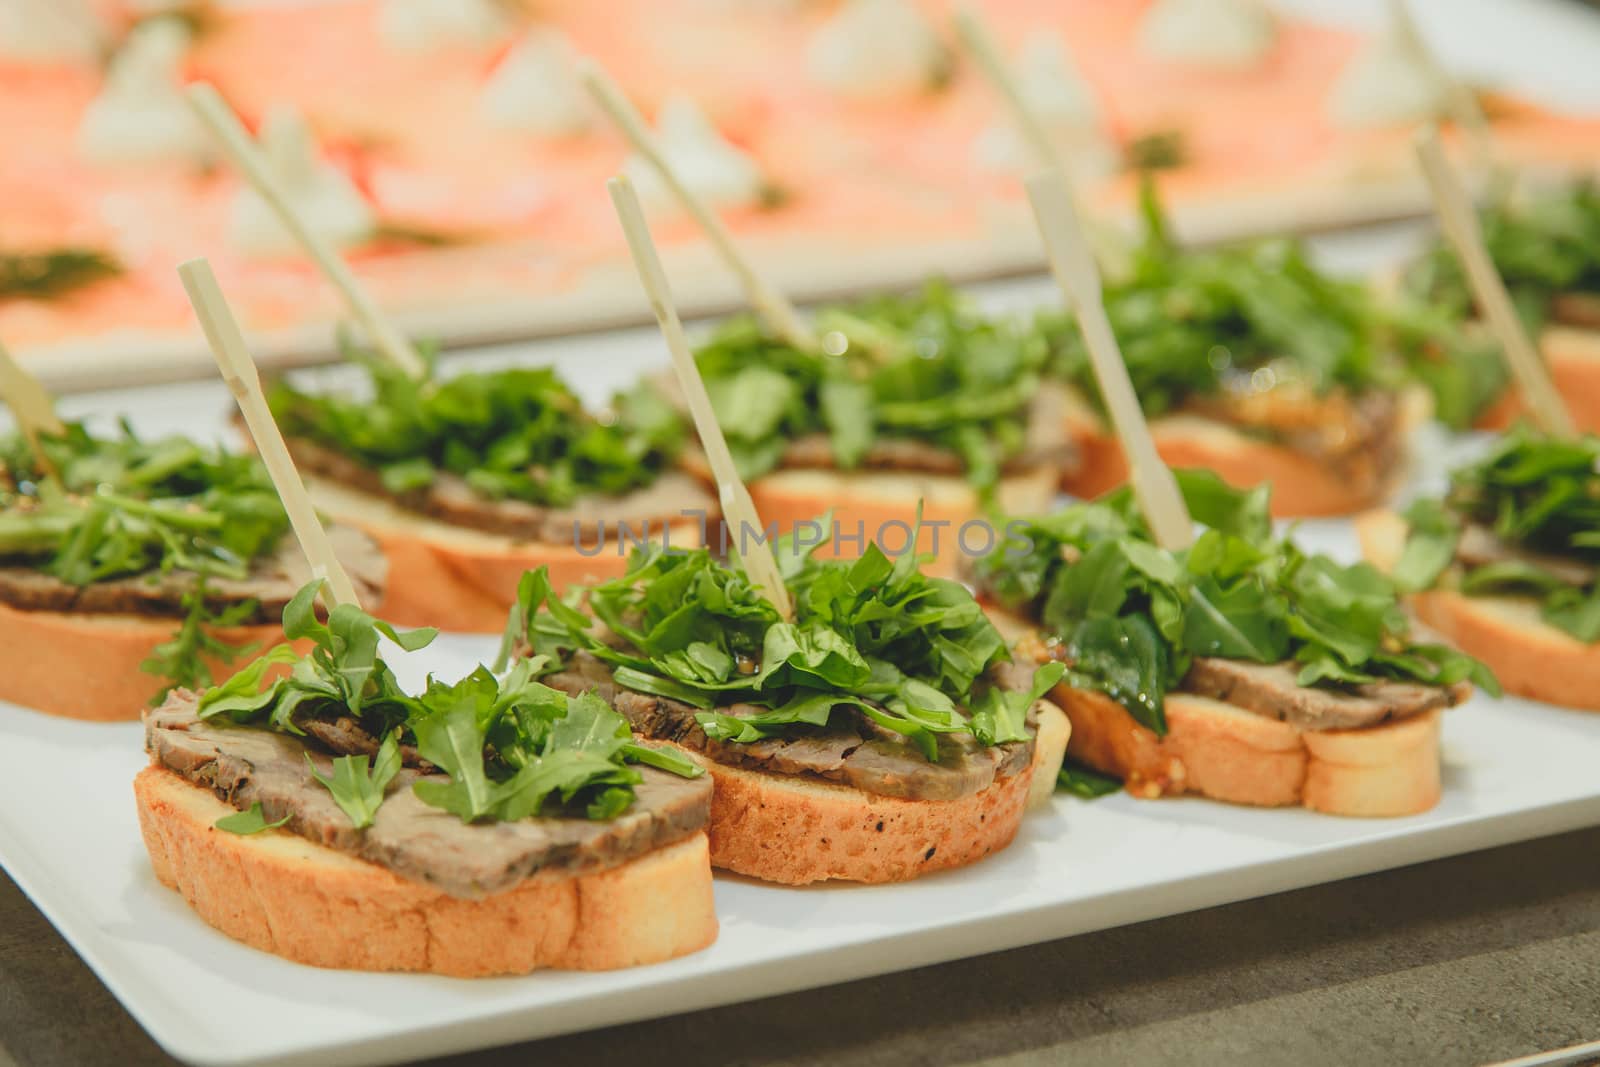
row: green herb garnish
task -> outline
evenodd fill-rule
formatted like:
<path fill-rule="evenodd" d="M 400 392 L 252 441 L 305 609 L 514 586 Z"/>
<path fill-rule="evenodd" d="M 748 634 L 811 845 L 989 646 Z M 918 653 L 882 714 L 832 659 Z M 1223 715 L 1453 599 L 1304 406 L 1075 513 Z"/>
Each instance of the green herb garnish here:
<path fill-rule="evenodd" d="M 1324 557 L 1304 554 L 1292 542 L 1272 536 L 1266 487 L 1244 492 L 1229 488 L 1211 472 L 1179 471 L 1179 482 L 1194 518 L 1207 528 L 1187 551 L 1173 554 L 1155 547 L 1126 487 L 1095 503 L 1075 505 L 1015 528 L 1013 543 L 977 562 L 976 577 L 981 589 L 1008 608 L 1026 613 L 1060 644 L 1068 684 L 1105 693 L 1156 734 L 1166 733 L 1164 696 L 1180 684 L 1195 656 L 1218 657 L 1265 663 L 1298 662 L 1298 684 L 1345 686 L 1394 678 L 1446 686 L 1468 678 L 1492 693 L 1499 690 L 1491 674 L 1478 661 L 1444 646 L 1413 641 L 1395 584 L 1368 565 L 1342 566 Z"/>
<path fill-rule="evenodd" d="M 826 434 L 837 466 L 846 469 L 857 467 L 875 443 L 909 439 L 954 454 L 973 486 L 987 491 L 997 483 L 1002 465 L 1025 449 L 1029 405 L 1038 388 L 1047 353 L 1042 340 L 1020 325 L 986 318 L 945 283 L 932 281 L 914 296 L 884 297 L 820 310 L 815 325 L 827 354 L 804 353 L 764 332 L 754 320 L 743 318 L 727 323 L 696 356 L 719 420 L 743 477 L 752 478 L 778 467 L 787 445 L 799 436 Z"/>
<path fill-rule="evenodd" d="M 1590 178 L 1538 193 L 1519 201 L 1503 199 L 1481 213 L 1484 241 L 1521 314 L 1535 334 L 1552 318 L 1556 297 L 1580 292 L 1600 297 L 1600 182 Z M 1405 281 L 1412 292 L 1459 318 L 1473 314 L 1474 301 L 1465 275 L 1453 251 L 1442 241 L 1411 266 Z"/>
<path fill-rule="evenodd" d="M 276 647 L 200 698 L 198 715 L 300 735 L 307 720 L 351 717 L 371 736 L 385 738 L 374 761 L 360 755 L 336 758 L 331 777 L 312 771 L 358 828 L 369 826 L 399 768 L 401 745 L 414 745 L 420 756 L 440 769 L 445 779 L 428 776 L 413 784 L 418 799 L 470 821 L 523 819 L 553 808 L 607 820 L 628 809 L 641 776 L 630 764 L 643 763 L 691 778 L 704 772 L 683 756 L 637 744 L 624 718 L 592 695 L 572 698 L 536 680 L 551 668 L 542 657 L 519 661 L 502 679 L 481 667 L 452 685 L 430 678 L 424 692 L 414 697 L 403 691 L 379 651 L 380 636 L 411 652 L 427 646 L 437 633 L 430 629 L 399 631 L 349 604 L 335 607 L 324 624 L 315 614 L 316 582 L 303 587 L 284 611 L 284 637 L 313 643 L 311 654 L 301 658 L 288 644 Z M 292 667 L 287 677 L 267 678 L 277 666 Z"/>
<path fill-rule="evenodd" d="M 1504 435 L 1486 457 L 1455 472 L 1443 501 L 1419 500 L 1404 513 L 1410 530 L 1394 578 L 1408 592 L 1443 585 L 1469 595 L 1527 596 L 1539 602 L 1543 621 L 1585 643 L 1600 640 L 1600 460 L 1600 437 L 1561 440 L 1544 437 L 1523 426 Z M 1487 531 L 1498 544 L 1488 558 L 1459 563 L 1456 555 L 1469 525 Z"/>
<path fill-rule="evenodd" d="M 216 829 L 239 835 L 252 835 L 266 830 L 280 828 L 288 823 L 290 815 L 271 822 L 266 821 L 261 803 L 257 802 L 250 809 L 219 818 L 214 824 Z"/>
<path fill-rule="evenodd" d="M 1121 790 L 1123 783 L 1114 777 L 1106 775 L 1069 760 L 1064 763 L 1057 780 L 1057 789 L 1070 793 L 1083 799 L 1093 799 L 1112 794 Z"/>
<path fill-rule="evenodd" d="M 373 398 L 305 393 L 280 380 L 267 391 L 270 405 L 286 435 L 304 438 L 335 449 L 378 472 L 388 491 L 398 494 L 427 489 L 444 473 L 456 475 L 482 497 L 564 507 L 586 494 L 620 494 L 649 484 L 672 463 L 682 439 L 682 421 L 664 400 L 643 388 L 617 398 L 615 417 L 603 420 L 585 412 L 579 400 L 550 368 L 464 373 L 447 380 L 415 380 L 388 365 L 355 355 L 367 365 Z"/>
<path fill-rule="evenodd" d="M 893 562 L 873 543 L 857 561 L 819 560 L 780 541 L 778 553 L 795 606 L 795 621 L 785 622 L 737 568 L 715 561 L 706 550 L 636 552 L 624 577 L 556 598 L 544 569 L 524 575 L 508 631 L 508 643 L 524 643 L 534 654 L 561 660 L 576 651 L 586 651 L 610 666 L 619 687 L 680 701 L 701 709 L 697 721 L 713 740 L 741 743 L 787 734 L 796 726 L 824 727 L 839 708 L 851 709 L 918 745 L 929 760 L 938 759 L 940 734 L 968 734 L 987 745 L 1027 739 L 1026 710 L 1061 676 L 1055 667 L 1039 670 L 1031 692 L 1005 692 L 982 681 L 986 670 L 1007 657 L 1004 641 L 965 588 L 952 581 L 924 576 L 909 552 Z M 764 710 L 738 717 L 714 710 L 739 702 Z M 606 640 L 595 625 L 596 618 L 616 640 Z M 576 607 L 584 600 L 593 618 Z"/>
<path fill-rule="evenodd" d="M 238 625 L 253 617 L 259 609 L 259 603 L 252 599 L 237 602 L 214 612 L 208 601 L 209 593 L 203 575 L 192 590 L 184 594 L 182 601 L 186 614 L 178 631 L 167 641 L 155 646 L 151 656 L 140 664 L 140 670 L 166 681 L 166 685 L 149 701 L 152 707 L 160 705 L 174 689 L 183 688 L 198 690 L 211 686 L 215 680 L 210 665 L 211 659 L 227 664 L 255 649 L 254 644 L 232 645 L 217 636 L 215 630 Z"/>
<path fill-rule="evenodd" d="M 10 299 L 44 300 L 62 296 L 100 281 L 121 275 L 123 269 L 117 261 L 105 253 L 89 249 L 63 248 L 43 252 L 29 253 L 0 253 L 0 302 Z"/>

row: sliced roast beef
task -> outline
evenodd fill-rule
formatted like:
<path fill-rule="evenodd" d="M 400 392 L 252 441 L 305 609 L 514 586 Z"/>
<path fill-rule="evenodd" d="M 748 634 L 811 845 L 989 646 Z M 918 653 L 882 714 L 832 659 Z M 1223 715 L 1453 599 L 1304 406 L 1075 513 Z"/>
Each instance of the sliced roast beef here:
<path fill-rule="evenodd" d="M 1559 324 L 1586 329 L 1600 329 L 1600 292 L 1574 291 L 1556 295 L 1551 302 L 1551 318 Z"/>
<path fill-rule="evenodd" d="M 1460 704 L 1470 695 L 1471 687 L 1465 683 L 1447 688 L 1397 681 L 1384 681 L 1342 689 L 1320 686 L 1302 687 L 1296 682 L 1299 666 L 1293 663 L 1262 664 L 1241 660 L 1201 657 L 1195 659 L 1181 686 L 1181 691 L 1219 700 L 1260 715 L 1282 721 L 1303 730 L 1328 730 L 1366 727 Z"/>
<path fill-rule="evenodd" d="M 563 671 L 543 679 L 545 683 L 574 695 L 592 691 L 615 707 L 641 736 L 682 745 L 719 763 L 785 775 L 817 777 L 879 795 L 934 801 L 951 800 L 979 792 L 997 780 L 1022 772 L 1032 759 L 1033 742 L 988 747 L 962 735 L 939 737 L 939 760 L 930 763 L 915 746 L 852 709 L 836 708 L 828 728 L 791 727 L 788 736 L 747 743 L 717 741 L 707 737 L 695 718 L 698 709 L 679 701 L 637 693 L 617 686 L 607 665 L 587 653 L 577 653 Z M 738 718 L 766 710 L 748 705 L 734 705 L 719 710 Z"/>
<path fill-rule="evenodd" d="M 1292 449 L 1318 459 L 1342 479 L 1365 492 L 1377 491 L 1389 480 L 1401 459 L 1405 427 L 1400 398 L 1386 390 L 1367 390 L 1356 394 L 1338 390 L 1319 395 L 1300 385 L 1286 384 L 1262 390 L 1243 385 L 1214 394 L 1193 396 L 1184 403 L 1186 409 L 1271 438 Z M 1243 375 L 1241 383 L 1253 380 Z"/>
<path fill-rule="evenodd" d="M 154 572 L 75 586 L 23 565 L 0 566 L 0 601 L 23 610 L 107 614 L 129 614 L 181 617 L 187 613 L 182 598 L 193 589 L 198 577 L 189 571 Z M 310 577 L 305 560 L 293 537 L 285 535 L 274 552 L 256 561 L 245 579 L 207 578 L 212 610 L 220 610 L 243 601 L 256 600 L 256 610 L 243 622 L 268 623 L 280 620 L 284 607 Z M 375 542 L 360 530 L 337 526 L 329 529 L 331 543 L 365 604 L 380 601 L 387 577 L 387 562 Z"/>
<path fill-rule="evenodd" d="M 476 898 L 512 888 L 539 871 L 581 872 L 611 867 L 702 831 L 708 819 L 712 787 L 709 775 L 690 780 L 643 766 L 634 804 L 622 815 L 608 822 L 563 816 L 531 818 L 515 822 L 467 824 L 454 815 L 423 803 L 412 792 L 412 784 L 425 776 L 408 766 L 395 777 L 371 827 L 357 831 L 326 789 L 313 778 L 305 756 L 309 750 L 320 774 L 331 773 L 330 758 L 295 738 L 261 729 L 198 720 L 196 695 L 180 691 L 145 717 L 146 746 L 154 761 L 243 811 L 260 802 L 267 821 L 289 817 L 288 829 L 312 841 L 385 867 L 404 878 L 430 885 L 455 897 Z"/>
<path fill-rule="evenodd" d="M 389 500 L 403 508 L 454 525 L 516 539 L 548 543 L 596 543 L 602 524 L 612 537 L 621 523 L 641 535 L 658 536 L 664 523 L 694 522 L 699 515 L 716 516 L 717 502 L 700 482 L 686 473 L 668 470 L 648 486 L 618 496 L 588 495 L 565 507 L 545 507 L 518 500 L 492 500 L 476 492 L 459 476 L 440 471 L 429 487 L 400 494 L 389 493 L 378 472 L 333 449 L 300 437 L 288 440 L 289 450 L 303 472 L 352 489 Z"/>
<path fill-rule="evenodd" d="M 1572 558 L 1528 550 L 1503 540 L 1486 527 L 1473 523 L 1464 527 L 1456 548 L 1456 559 L 1469 568 L 1504 562 L 1522 562 L 1538 567 L 1560 581 L 1578 587 L 1586 587 L 1594 582 L 1600 569 L 1591 564 Z"/>

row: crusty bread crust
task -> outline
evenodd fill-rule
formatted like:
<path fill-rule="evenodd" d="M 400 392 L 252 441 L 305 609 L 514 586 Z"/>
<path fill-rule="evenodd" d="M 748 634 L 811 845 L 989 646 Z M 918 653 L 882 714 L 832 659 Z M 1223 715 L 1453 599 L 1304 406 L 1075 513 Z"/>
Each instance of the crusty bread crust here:
<path fill-rule="evenodd" d="M 476 901 L 456 898 L 285 831 L 270 830 L 244 837 L 215 829 L 215 820 L 234 811 L 211 793 L 162 768 L 150 766 L 133 781 L 142 833 L 157 879 L 180 894 L 208 924 L 246 944 L 304 964 L 339 969 L 422 972 L 459 977 L 523 974 L 537 969 L 606 970 L 658 962 L 705 948 L 717 935 L 707 840 L 702 833 L 618 866 L 585 875 L 541 874 L 508 891 Z"/>
<path fill-rule="evenodd" d="M 1131 795 L 1152 798 L 1190 793 L 1232 803 L 1264 807 L 1301 806 L 1320 812 L 1349 816 L 1388 817 L 1420 813 L 1433 807 L 1440 797 L 1439 711 L 1363 729 L 1310 732 L 1211 699 L 1178 693 L 1166 696 L 1167 734 L 1162 737 L 1135 721 L 1122 706 L 1101 693 L 1060 686 L 1051 697 L 1065 709 L 1072 724 L 1068 755 L 1102 772 L 1123 778 Z"/>
<path fill-rule="evenodd" d="M 1036 742 L 1034 757 L 1028 768 L 977 793 L 952 801 L 927 801 L 881 796 L 824 780 L 772 774 L 720 764 L 685 749 L 712 773 L 715 788 L 709 822 L 712 866 L 771 882 L 795 886 L 833 879 L 873 884 L 907 881 L 936 871 L 968 865 L 1006 847 L 1014 838 L 1031 798 L 1030 787 L 1042 777 L 1053 788 L 1067 740 L 1059 709 L 1041 703 L 1040 721 L 1056 718 Z"/>
<path fill-rule="evenodd" d="M 139 615 L 120 615 L 27 611 L 0 602 L 0 700 L 63 717 L 94 721 L 135 721 L 165 682 L 138 669 L 158 645 L 169 640 L 181 625 L 181 619 Z M 262 624 L 220 629 L 215 634 L 234 646 L 254 644 L 258 653 L 282 641 L 281 625 Z M 256 654 L 238 656 L 231 666 L 209 659 L 213 675 L 220 682 L 247 664 Z"/>
<path fill-rule="evenodd" d="M 840 554 L 854 556 L 881 534 L 884 550 L 896 556 L 905 551 L 921 501 L 923 528 L 918 539 L 918 551 L 936 556 L 924 572 L 950 577 L 963 555 L 981 555 L 1000 548 L 1006 533 L 987 519 L 974 488 L 962 477 L 903 471 L 839 471 L 819 469 L 783 469 L 752 480 L 748 488 L 757 512 L 765 524 L 776 523 L 780 534 L 788 534 L 804 522 L 818 520 L 831 508 L 834 521 L 848 538 L 864 530 L 864 543 L 846 542 Z M 1002 478 L 995 494 L 1000 514 L 1033 515 L 1047 511 L 1055 496 L 1059 470 L 1053 465 L 1045 465 Z M 832 554 L 832 548 L 818 551 L 819 557 Z"/>
<path fill-rule="evenodd" d="M 1540 336 L 1540 346 L 1554 383 L 1579 431 L 1600 434 L 1600 331 L 1570 326 L 1558 325 L 1546 328 Z M 1528 413 L 1519 393 L 1513 386 L 1479 418 L 1478 425 L 1486 429 L 1505 429 Z"/>
<path fill-rule="evenodd" d="M 1192 415 L 1173 415 L 1151 419 L 1150 427 L 1158 453 L 1169 467 L 1211 469 L 1230 485 L 1247 488 L 1266 482 L 1272 485 L 1271 511 L 1275 517 L 1310 517 L 1347 515 L 1372 507 L 1388 497 L 1399 471 L 1373 491 L 1352 486 L 1315 458 L 1298 451 L 1247 436 L 1219 422 Z M 1099 419 L 1077 421 L 1072 433 L 1085 459 L 1076 473 L 1063 479 L 1062 489 L 1079 497 L 1091 500 L 1125 483 L 1129 472 L 1120 444 Z"/>
<path fill-rule="evenodd" d="M 383 601 L 372 613 L 400 626 L 433 626 L 449 632 L 498 633 L 503 632 L 519 581 L 526 571 L 548 565 L 553 586 L 558 592 L 574 584 L 607 580 L 624 574 L 633 542 L 619 546 L 613 536 L 580 552 L 576 544 L 523 541 L 453 525 L 405 511 L 381 498 L 321 479 L 307 481 L 320 510 L 346 524 L 364 529 L 379 545 L 389 562 L 390 576 Z M 668 537 L 673 546 L 696 547 L 703 543 L 697 522 L 670 523 Z"/>
<path fill-rule="evenodd" d="M 1600 710 L 1600 644 L 1587 644 L 1543 622 L 1535 602 L 1528 598 L 1467 596 L 1452 590 L 1432 590 L 1406 598 L 1416 616 L 1439 634 L 1488 666 L 1507 692 L 1549 703 L 1585 710 Z M 1393 512 L 1379 511 L 1357 517 L 1356 528 L 1365 557 L 1383 572 L 1391 570 L 1403 550 L 1407 529 L 1405 521 Z"/>

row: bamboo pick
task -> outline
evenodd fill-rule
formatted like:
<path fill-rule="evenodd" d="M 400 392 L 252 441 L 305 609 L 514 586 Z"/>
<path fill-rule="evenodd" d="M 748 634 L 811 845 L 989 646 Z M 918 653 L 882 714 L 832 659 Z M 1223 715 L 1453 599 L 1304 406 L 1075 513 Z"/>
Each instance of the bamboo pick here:
<path fill-rule="evenodd" d="M 694 218 L 726 265 L 736 275 L 751 305 L 767 321 L 768 327 L 794 347 L 809 352 L 821 351 L 818 339 L 784 294 L 767 281 L 739 249 L 723 222 L 707 204 L 686 185 L 666 157 L 643 118 L 615 82 L 597 62 L 586 57 L 579 60 L 577 74 L 590 95 L 613 122 L 634 150 L 652 165 L 689 215 Z"/>
<path fill-rule="evenodd" d="M 1576 432 L 1570 416 L 1516 309 L 1486 246 L 1474 204 L 1444 154 L 1436 127 L 1431 125 L 1418 132 L 1414 142 L 1444 232 L 1463 265 L 1477 303 L 1504 352 L 1510 370 L 1540 427 L 1552 435 L 1571 438 Z"/>
<path fill-rule="evenodd" d="M 342 297 L 381 355 L 409 377 L 422 378 L 427 374 L 427 366 L 405 335 L 387 318 L 328 240 L 315 230 L 295 206 L 242 122 L 212 85 L 201 81 L 188 87 L 187 98 L 194 111 L 215 136 L 221 147 Z"/>
<path fill-rule="evenodd" d="M 1449 115 L 1466 133 L 1478 166 L 1491 173 L 1496 169 L 1496 153 L 1490 123 L 1471 89 L 1442 63 L 1429 46 L 1410 10 L 1407 0 L 1389 0 L 1388 7 L 1391 23 L 1405 45 L 1419 57 L 1432 75 L 1445 86 Z"/>
<path fill-rule="evenodd" d="M 959 6 L 954 16 L 954 24 L 959 36 L 983 72 L 1008 106 L 1013 119 L 1037 155 L 1042 166 L 1065 175 L 1069 172 L 1058 148 L 1035 110 L 1025 97 L 1010 64 L 977 7 L 970 2 Z"/>
<path fill-rule="evenodd" d="M 786 620 L 793 620 L 793 606 L 770 544 L 764 536 L 758 536 L 752 551 L 745 552 L 744 533 L 763 529 L 749 493 L 739 475 L 692 354 L 662 266 L 633 184 L 624 176 L 616 176 L 606 183 L 640 278 L 665 340 L 698 434 L 717 483 L 724 519 L 732 525 L 746 574 Z"/>
<path fill-rule="evenodd" d="M 1069 185 L 1059 172 L 1047 170 L 1028 178 L 1026 188 L 1057 283 L 1073 306 L 1102 394 L 1129 465 L 1131 484 L 1157 543 L 1168 550 L 1184 549 L 1192 542 L 1192 522 L 1173 473 L 1159 457 L 1103 303 L 1100 277 L 1074 207 Z"/>
<path fill-rule="evenodd" d="M 41 468 L 54 475 L 53 465 L 39 443 L 41 434 L 55 436 L 65 434 L 65 427 L 55 412 L 53 399 L 40 382 L 16 361 L 4 345 L 0 345 L 0 396 L 11 409 L 18 426 Z"/>
<path fill-rule="evenodd" d="M 222 377 L 235 398 L 257 448 L 282 501 L 314 579 L 322 580 L 330 608 L 342 604 L 361 605 L 353 584 L 336 555 L 264 397 L 258 371 L 208 262 L 202 258 L 183 262 L 177 269 L 190 301 L 200 321 Z"/>

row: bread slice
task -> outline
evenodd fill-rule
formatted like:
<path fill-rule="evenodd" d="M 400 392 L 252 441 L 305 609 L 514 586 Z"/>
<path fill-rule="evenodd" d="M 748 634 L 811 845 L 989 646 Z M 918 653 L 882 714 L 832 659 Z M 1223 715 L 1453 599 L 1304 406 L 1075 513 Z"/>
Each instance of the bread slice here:
<path fill-rule="evenodd" d="M 982 791 L 951 801 L 929 801 L 883 796 L 819 779 L 768 773 L 720 764 L 684 748 L 713 775 L 714 789 L 709 827 L 712 866 L 770 882 L 796 886 L 833 879 L 872 884 L 906 881 L 940 870 L 968 865 L 1006 847 L 1013 839 L 1028 807 L 1047 799 L 1054 788 L 1070 731 L 1060 710 L 1041 701 L 1033 760 L 1023 772 L 996 781 Z"/>
<path fill-rule="evenodd" d="M 1564 325 L 1546 327 L 1540 338 L 1540 347 L 1555 385 L 1579 430 L 1583 432 L 1600 433 L 1600 330 Z M 1504 429 L 1527 415 L 1527 410 L 1517 390 L 1512 387 L 1479 418 L 1478 426 L 1487 429 Z"/>
<path fill-rule="evenodd" d="M 586 874 L 541 873 L 508 891 L 475 901 L 457 898 L 283 830 L 268 830 L 246 837 L 215 829 L 216 820 L 235 811 L 210 792 L 160 767 L 150 766 L 133 781 L 141 829 L 157 879 L 180 894 L 209 925 L 246 944 L 304 964 L 339 969 L 422 972 L 459 977 L 523 974 L 537 969 L 606 970 L 664 961 L 707 947 L 718 935 L 706 838 L 703 832 L 618 866 Z"/>
<path fill-rule="evenodd" d="M 519 581 L 526 571 L 548 565 L 553 585 L 558 591 L 574 584 L 604 581 L 623 574 L 633 545 L 613 538 L 580 551 L 576 544 L 526 541 L 451 524 L 401 508 L 387 499 L 323 479 L 308 479 L 308 486 L 320 511 L 367 532 L 377 542 L 390 563 L 390 578 L 383 602 L 371 611 L 398 626 L 432 626 L 450 632 L 497 633 L 503 632 Z M 700 525 L 693 520 L 666 525 L 651 524 L 652 535 L 665 527 L 670 544 L 688 548 L 702 545 Z"/>
<path fill-rule="evenodd" d="M 1375 489 L 1350 484 L 1312 455 L 1249 436 L 1225 423 L 1193 414 L 1175 414 L 1150 419 L 1150 428 L 1158 453 L 1169 467 L 1212 469 L 1228 484 L 1246 489 L 1265 482 L 1272 486 L 1271 511 L 1275 517 L 1311 517 L 1348 515 L 1374 506 L 1388 497 L 1404 472 L 1396 469 Z M 1073 417 L 1073 433 L 1084 459 L 1077 472 L 1062 481 L 1062 489 L 1084 499 L 1093 499 L 1125 483 L 1129 472 L 1119 441 L 1102 420 L 1086 409 Z"/>
<path fill-rule="evenodd" d="M 921 503 L 923 528 L 917 542 L 918 551 L 936 557 L 923 571 L 932 575 L 952 576 L 961 557 L 986 554 L 1004 543 L 1005 532 L 988 519 L 975 489 L 962 476 L 903 471 L 864 470 L 848 471 L 792 468 L 775 471 L 750 481 L 748 489 L 763 523 L 776 523 L 779 533 L 785 535 L 832 509 L 834 522 L 847 538 L 862 532 L 862 542 L 849 541 L 818 552 L 822 555 L 857 555 L 873 540 L 893 556 L 909 548 L 910 532 Z M 998 513 L 1010 515 L 1041 514 L 1055 499 L 1059 474 L 1055 465 L 1041 465 L 1001 479 L 996 492 Z"/>
<path fill-rule="evenodd" d="M 1585 710 L 1600 710 L 1600 643 L 1586 644 L 1542 621 L 1537 603 L 1529 598 L 1467 595 L 1441 588 L 1406 597 L 1413 614 L 1439 634 L 1488 666 L 1507 692 L 1549 703 Z M 1358 517 L 1355 524 L 1364 555 L 1378 570 L 1391 571 L 1403 551 L 1408 529 L 1403 517 L 1388 511 L 1375 511 Z"/>
<path fill-rule="evenodd" d="M 165 686 L 162 680 L 139 669 L 159 645 L 171 639 L 182 620 L 152 615 L 82 613 L 24 610 L 0 602 L 0 700 L 63 717 L 95 721 L 136 721 L 153 696 Z M 283 641 L 281 624 L 273 623 L 216 629 L 217 637 L 235 646 L 255 644 L 257 653 Z M 253 656 L 239 656 L 231 666 L 208 659 L 214 676 L 219 682 L 247 664 Z"/>
<path fill-rule="evenodd" d="M 1189 793 L 1237 804 L 1268 807 L 1299 806 L 1333 815 L 1384 817 L 1420 813 L 1433 807 L 1440 797 L 1439 710 L 1365 729 L 1306 731 L 1209 698 L 1180 693 L 1168 694 L 1165 703 L 1169 731 L 1161 737 L 1132 718 L 1126 709 L 1102 693 L 1059 686 L 1051 695 L 1066 711 L 1072 725 L 1068 755 L 1102 772 L 1121 777 L 1132 795 L 1151 798 Z"/>

